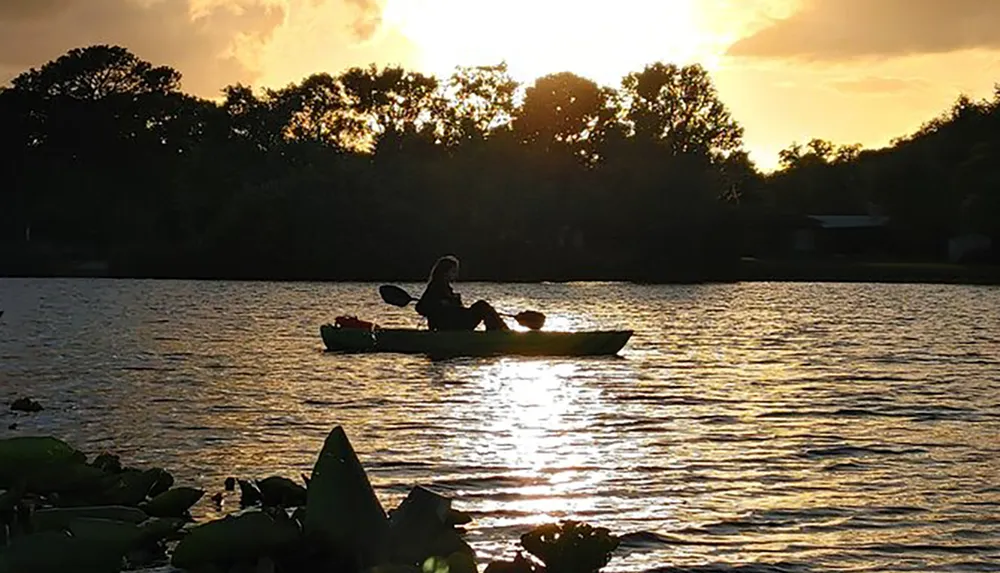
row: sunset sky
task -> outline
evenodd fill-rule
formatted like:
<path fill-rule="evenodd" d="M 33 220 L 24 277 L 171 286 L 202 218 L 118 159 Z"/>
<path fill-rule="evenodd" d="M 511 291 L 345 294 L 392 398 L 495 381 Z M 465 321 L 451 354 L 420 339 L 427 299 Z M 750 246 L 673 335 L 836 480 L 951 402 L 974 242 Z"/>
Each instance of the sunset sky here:
<path fill-rule="evenodd" d="M 207 97 L 216 96 L 222 86 L 239 81 L 261 86 L 280 86 L 320 71 L 335 73 L 353 65 L 394 64 L 446 76 L 455 65 L 492 64 L 506 59 L 517 78 L 527 82 L 546 72 L 571 71 L 614 86 L 624 74 L 654 61 L 699 62 L 711 71 L 722 97 L 746 131 L 746 145 L 761 168 L 773 167 L 779 149 L 815 137 L 876 147 L 912 130 L 950 105 L 960 92 L 986 98 L 1000 77 L 1000 0 L 508 0 L 502 3 L 483 0 L 0 0 L 0 82 L 75 47 L 99 43 L 122 44 L 150 61 L 172 65 L 183 73 L 185 90 Z"/>

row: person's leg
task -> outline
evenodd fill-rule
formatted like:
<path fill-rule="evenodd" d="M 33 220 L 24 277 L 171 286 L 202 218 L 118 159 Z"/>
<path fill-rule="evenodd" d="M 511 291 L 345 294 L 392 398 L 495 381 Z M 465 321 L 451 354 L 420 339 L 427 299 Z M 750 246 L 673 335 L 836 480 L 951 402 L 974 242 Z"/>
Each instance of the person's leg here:
<path fill-rule="evenodd" d="M 469 308 L 471 317 L 474 317 L 475 323 L 472 328 L 474 329 L 480 322 L 484 323 L 486 330 L 490 331 L 495 330 L 509 330 L 509 328 L 502 318 L 490 304 L 480 299 Z"/>

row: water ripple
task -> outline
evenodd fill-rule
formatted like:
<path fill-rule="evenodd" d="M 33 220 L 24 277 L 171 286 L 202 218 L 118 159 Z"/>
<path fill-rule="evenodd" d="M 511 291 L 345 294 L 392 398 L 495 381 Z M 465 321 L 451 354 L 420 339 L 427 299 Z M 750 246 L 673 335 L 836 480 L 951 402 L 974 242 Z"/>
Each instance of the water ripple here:
<path fill-rule="evenodd" d="M 1000 432 L 1000 288 L 924 285 L 750 283 L 737 285 L 643 286 L 612 283 L 458 285 L 466 298 L 488 298 L 504 309 L 536 308 L 546 312 L 551 329 L 634 328 L 635 335 L 619 359 L 462 359 L 434 361 L 416 356 L 324 354 L 317 327 L 346 312 L 390 326 L 418 326 L 415 315 L 383 304 L 373 284 L 1 279 L 0 284 L 0 402 L 31 394 L 47 408 L 36 416 L 0 412 L 0 437 L 52 432 L 94 453 L 110 448 L 134 465 L 156 464 L 174 470 L 179 480 L 217 491 L 227 475 L 262 478 L 276 473 L 297 480 L 309 470 L 331 426 L 344 425 L 384 504 L 394 505 L 417 483 L 448 495 L 474 518 L 468 538 L 483 558 L 511 556 L 518 536 L 542 521 L 577 518 L 627 534 L 610 568 L 619 571 L 781 573 L 824 571 L 1000 571 L 1000 487 L 1000 449 L 995 442 Z M 196 509 L 202 517 L 216 512 L 207 502 Z"/>

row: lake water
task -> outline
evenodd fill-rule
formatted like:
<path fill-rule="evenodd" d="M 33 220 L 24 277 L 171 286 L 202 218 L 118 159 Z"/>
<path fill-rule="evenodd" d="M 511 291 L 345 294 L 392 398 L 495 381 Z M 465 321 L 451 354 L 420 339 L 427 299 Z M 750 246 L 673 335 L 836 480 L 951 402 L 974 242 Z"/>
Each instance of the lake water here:
<path fill-rule="evenodd" d="M 158 465 L 173 471 L 181 482 L 221 492 L 224 478 L 307 474 L 329 430 L 343 424 L 384 504 L 392 507 L 417 483 L 448 495 L 476 517 L 467 537 L 484 559 L 512 554 L 518 535 L 537 523 L 572 518 L 611 528 L 616 533 L 647 532 L 621 547 L 609 569 L 631 571 L 660 567 L 753 571 L 909 571 L 1000 570 L 1000 288 L 962 286 L 762 283 L 697 286 L 641 286 L 622 284 L 458 284 L 467 302 L 486 297 L 503 310 L 539 309 L 548 314 L 547 329 L 632 328 L 636 334 L 617 359 L 470 359 L 439 361 L 396 355 L 342 355 L 323 353 L 318 326 L 346 312 L 387 325 L 419 325 L 415 312 L 384 305 L 372 284 L 0 279 L 0 401 L 30 394 L 47 407 L 41 414 L 16 416 L 0 408 L 0 437 L 52 433 L 91 453 L 111 449 L 132 465 Z M 202 517 L 215 515 L 207 496 L 196 512 Z"/>

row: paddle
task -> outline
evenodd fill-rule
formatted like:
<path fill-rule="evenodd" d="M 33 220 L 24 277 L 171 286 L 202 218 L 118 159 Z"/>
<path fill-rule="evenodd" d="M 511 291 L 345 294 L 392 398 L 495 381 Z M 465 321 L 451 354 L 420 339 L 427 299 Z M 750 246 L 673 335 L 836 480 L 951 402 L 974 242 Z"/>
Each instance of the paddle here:
<path fill-rule="evenodd" d="M 378 288 L 381 297 L 387 303 L 399 307 L 404 307 L 413 301 L 417 300 L 400 287 L 393 285 L 383 285 Z M 543 327 L 545 320 L 545 315 L 536 311 L 523 311 L 516 314 L 500 313 L 503 316 L 513 318 L 521 325 L 532 330 L 539 330 Z"/>

